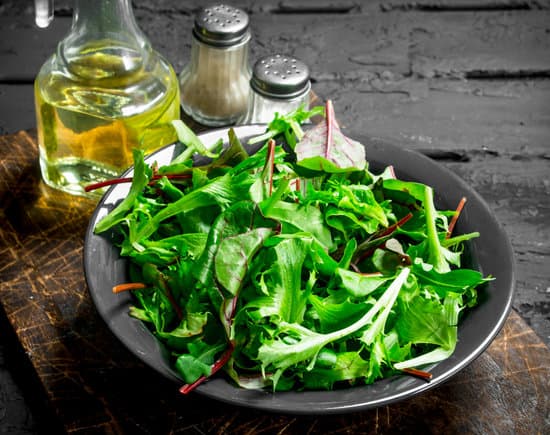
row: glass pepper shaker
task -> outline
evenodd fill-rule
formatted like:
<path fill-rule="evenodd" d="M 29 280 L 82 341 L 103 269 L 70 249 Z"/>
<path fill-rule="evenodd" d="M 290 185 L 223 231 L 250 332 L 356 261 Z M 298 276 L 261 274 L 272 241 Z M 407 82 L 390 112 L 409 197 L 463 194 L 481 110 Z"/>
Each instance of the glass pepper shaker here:
<path fill-rule="evenodd" d="M 250 82 L 250 93 L 247 114 L 238 122 L 242 124 L 267 123 L 274 119 L 275 112 L 283 114 L 293 111 L 303 104 L 308 108 L 309 96 L 311 86 L 309 78 L 309 69 L 305 63 L 293 57 L 280 54 L 276 54 L 261 58 L 254 65 Z"/>
<path fill-rule="evenodd" d="M 245 113 L 248 100 L 250 72 L 248 61 L 248 48 L 250 36 L 248 15 L 241 9 L 221 4 L 204 8 L 196 15 L 192 35 L 191 59 L 180 75 L 180 91 L 182 108 L 195 121 L 208 126 L 220 126 L 232 124 Z"/>

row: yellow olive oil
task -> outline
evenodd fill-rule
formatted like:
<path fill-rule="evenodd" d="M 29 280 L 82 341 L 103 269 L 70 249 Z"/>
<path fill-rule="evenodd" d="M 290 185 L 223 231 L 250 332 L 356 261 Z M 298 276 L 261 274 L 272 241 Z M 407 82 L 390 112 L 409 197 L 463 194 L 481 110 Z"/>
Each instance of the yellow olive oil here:
<path fill-rule="evenodd" d="M 138 60 L 120 56 L 114 51 L 104 50 L 107 45 L 103 41 L 101 50 L 82 50 L 68 62 L 60 62 L 55 53 L 40 71 L 35 82 L 35 98 L 41 171 L 44 181 L 51 186 L 73 194 L 87 195 L 83 189 L 87 185 L 116 177 L 132 164 L 132 152 L 134 148 L 143 149 L 147 154 L 173 141 L 175 137 L 171 129 L 162 127 L 180 116 L 179 89 L 176 75 L 170 65 L 165 62 L 158 61 L 146 66 Z M 141 67 L 128 70 L 128 62 Z M 92 192 L 89 196 L 97 196 L 99 192 Z"/>

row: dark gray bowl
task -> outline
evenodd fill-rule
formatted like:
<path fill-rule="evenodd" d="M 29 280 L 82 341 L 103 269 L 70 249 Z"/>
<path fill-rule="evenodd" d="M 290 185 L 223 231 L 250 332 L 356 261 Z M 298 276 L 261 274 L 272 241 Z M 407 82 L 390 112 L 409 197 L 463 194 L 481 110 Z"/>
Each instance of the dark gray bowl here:
<path fill-rule="evenodd" d="M 456 234 L 479 231 L 482 236 L 468 244 L 466 253 L 469 266 L 479 269 L 485 275 L 492 275 L 497 278 L 488 284 L 480 296 L 480 304 L 470 311 L 459 326 L 456 350 L 450 358 L 429 368 L 434 377 L 428 382 L 408 376 L 397 376 L 367 385 L 332 391 L 287 392 L 275 393 L 267 391 L 241 389 L 222 376 L 217 376 L 197 388 L 196 393 L 236 405 L 278 412 L 298 414 L 318 414 L 351 412 L 376 407 L 405 399 L 433 388 L 445 381 L 468 365 L 486 349 L 502 327 L 510 310 L 515 286 L 513 253 L 507 235 L 488 206 L 478 194 L 463 181 L 448 170 L 419 153 L 358 137 L 366 147 L 370 168 L 376 171 L 393 164 L 398 178 L 422 182 L 432 186 L 436 194 L 436 204 L 439 209 L 454 209 L 462 197 L 469 199 L 456 227 Z M 112 286 L 127 281 L 127 261 L 119 257 L 118 251 L 107 237 L 94 235 L 93 227 L 128 192 L 129 184 L 113 186 L 104 196 L 92 216 L 85 238 L 84 255 L 85 274 L 90 294 L 99 313 L 113 333 L 138 358 L 155 370 L 180 385 L 184 382 L 170 366 L 166 357 L 167 352 L 142 322 L 129 316 L 128 311 L 133 299 L 129 293 L 112 294 Z M 148 161 L 156 160 L 160 165 L 168 163 L 177 153 L 176 145 L 169 145 L 151 156 Z M 236 128 L 236 133 L 243 141 L 264 131 L 265 126 L 243 126 Z M 227 130 L 218 130 L 200 136 L 206 144 L 213 143 L 220 137 L 227 138 Z"/>

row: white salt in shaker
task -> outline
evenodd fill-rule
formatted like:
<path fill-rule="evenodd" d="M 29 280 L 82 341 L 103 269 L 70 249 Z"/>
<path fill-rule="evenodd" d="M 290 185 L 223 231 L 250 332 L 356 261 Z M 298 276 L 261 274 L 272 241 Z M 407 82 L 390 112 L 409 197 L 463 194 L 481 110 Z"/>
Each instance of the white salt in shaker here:
<path fill-rule="evenodd" d="M 180 90 L 182 109 L 198 123 L 209 126 L 220 126 L 233 124 L 246 112 L 249 92 L 250 69 L 248 63 L 248 55 L 250 35 L 248 15 L 243 10 L 226 5 L 221 4 L 204 8 L 196 15 L 192 35 L 191 59 L 180 75 Z"/>

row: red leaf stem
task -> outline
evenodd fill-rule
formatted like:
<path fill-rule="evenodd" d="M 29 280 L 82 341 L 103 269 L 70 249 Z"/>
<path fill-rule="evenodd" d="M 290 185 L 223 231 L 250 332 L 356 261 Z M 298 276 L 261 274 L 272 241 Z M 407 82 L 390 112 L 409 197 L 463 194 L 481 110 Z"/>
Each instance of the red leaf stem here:
<path fill-rule="evenodd" d="M 334 112 L 333 106 L 331 100 L 327 100 L 326 105 L 326 124 L 327 128 L 326 139 L 325 155 L 324 157 L 328 159 L 331 153 L 330 151 L 333 141 L 333 134 Z"/>
<path fill-rule="evenodd" d="M 181 308 L 177 303 L 173 295 L 171 290 L 168 285 L 164 285 L 165 294 L 172 306 L 176 312 L 177 316 L 180 321 L 183 319 L 183 314 Z"/>
<path fill-rule="evenodd" d="M 380 272 L 371 272 L 369 273 L 359 272 L 359 275 L 361 275 L 365 277 L 379 277 L 384 275 Z"/>
<path fill-rule="evenodd" d="M 128 283 L 120 284 L 113 286 L 112 291 L 114 293 L 120 293 L 126 291 L 136 290 L 139 289 L 143 289 L 147 287 L 144 283 L 136 282 L 134 283 Z M 180 307 L 176 302 L 170 289 L 163 280 L 163 284 L 162 286 L 165 294 L 175 311 L 180 321 L 183 317 L 183 315 Z"/>
<path fill-rule="evenodd" d="M 230 299 L 224 299 L 223 304 L 223 309 L 224 317 L 227 323 L 228 327 L 230 327 L 236 313 L 237 307 L 237 297 L 234 297 Z M 228 314 L 228 307 L 230 308 L 230 312 Z"/>
<path fill-rule="evenodd" d="M 446 234 L 446 238 L 449 238 L 451 235 L 455 226 L 459 216 L 466 202 L 466 198 L 462 197 L 451 220 L 449 224 L 447 233 Z"/>
<path fill-rule="evenodd" d="M 405 368 L 400 370 L 406 373 L 425 380 L 428 381 L 432 379 L 432 374 L 428 372 L 420 370 L 413 368 Z"/>
<path fill-rule="evenodd" d="M 134 181 L 132 177 L 126 177 L 122 178 L 117 178 L 103 181 L 85 186 L 84 190 L 87 192 L 105 187 L 111 186 L 112 185 L 125 183 Z M 149 185 L 153 184 L 156 181 L 164 177 L 171 179 L 187 179 L 191 178 L 191 174 L 175 174 L 161 175 L 155 174 L 151 179 Z"/>
<path fill-rule="evenodd" d="M 402 218 L 397 222 L 384 230 L 381 233 L 377 234 L 375 238 L 380 238 L 389 235 L 395 231 L 398 227 L 403 225 L 414 216 L 410 212 Z"/>
<path fill-rule="evenodd" d="M 269 174 L 269 193 L 270 197 L 272 195 L 273 185 L 274 165 L 275 151 L 276 142 L 272 139 L 270 139 L 268 143 L 268 162 L 269 168 L 268 166 Z"/>
<path fill-rule="evenodd" d="M 371 237 L 372 240 L 385 237 L 393 233 L 398 227 L 403 225 L 413 217 L 412 213 L 409 213 L 406 215 L 397 222 L 376 234 Z M 357 259 L 356 263 L 360 262 L 366 258 L 372 255 L 375 250 L 385 244 L 385 241 L 371 248 L 366 251 Z"/>
<path fill-rule="evenodd" d="M 127 182 L 132 182 L 133 178 L 132 177 L 129 177 L 125 178 L 118 178 L 104 181 L 88 185 L 84 188 L 85 192 L 89 192 L 93 190 L 99 189 L 105 187 L 116 184 L 119 184 Z"/>
<path fill-rule="evenodd" d="M 234 350 L 234 343 L 230 340 L 229 346 L 226 350 L 221 356 L 211 367 L 211 372 L 209 376 L 210 377 L 220 370 L 229 360 Z M 179 391 L 183 394 L 187 394 L 194 390 L 198 386 L 209 378 L 203 375 L 194 382 L 190 384 L 186 384 L 181 387 Z"/>
<path fill-rule="evenodd" d="M 301 179 L 297 178 L 291 181 L 290 185 L 293 186 L 295 192 L 300 192 L 301 188 L 300 187 L 300 180 Z M 294 200 L 295 203 L 299 203 L 299 198 L 297 195 Z"/>
<path fill-rule="evenodd" d="M 136 283 L 128 283 L 120 284 L 113 286 L 112 291 L 114 293 L 121 293 L 121 292 L 133 290 L 146 288 L 145 284 L 138 282 L 134 282 Z"/>

